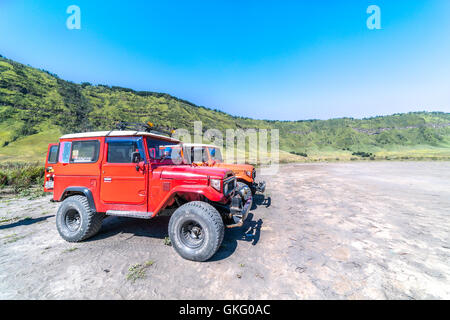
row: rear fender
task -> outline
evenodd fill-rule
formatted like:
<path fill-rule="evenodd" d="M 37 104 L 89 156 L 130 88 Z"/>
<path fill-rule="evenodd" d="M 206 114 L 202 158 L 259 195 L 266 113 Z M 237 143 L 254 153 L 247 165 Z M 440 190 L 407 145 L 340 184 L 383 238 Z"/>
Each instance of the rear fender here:
<path fill-rule="evenodd" d="M 68 197 L 74 195 L 79 194 L 77 195 L 82 195 L 86 196 L 87 199 L 90 207 L 93 212 L 97 212 L 94 199 L 91 190 L 85 187 L 81 187 L 73 186 L 74 187 L 69 187 L 65 189 L 60 198 L 59 201 L 62 201 Z"/>

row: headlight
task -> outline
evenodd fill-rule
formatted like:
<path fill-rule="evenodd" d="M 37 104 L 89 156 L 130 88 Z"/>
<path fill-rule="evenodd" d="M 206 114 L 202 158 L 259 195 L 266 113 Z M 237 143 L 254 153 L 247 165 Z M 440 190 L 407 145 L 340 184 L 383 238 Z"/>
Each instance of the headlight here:
<path fill-rule="evenodd" d="M 211 181 L 210 183 L 213 188 L 220 192 L 221 190 L 221 179 L 212 179 L 209 181 Z"/>
<path fill-rule="evenodd" d="M 250 171 L 246 171 L 246 175 L 250 177 L 252 176 L 252 172 Z"/>

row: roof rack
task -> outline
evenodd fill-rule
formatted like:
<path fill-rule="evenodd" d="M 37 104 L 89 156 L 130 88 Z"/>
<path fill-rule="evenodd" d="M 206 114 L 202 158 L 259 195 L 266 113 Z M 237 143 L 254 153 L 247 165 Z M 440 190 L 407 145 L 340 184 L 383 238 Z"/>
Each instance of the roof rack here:
<path fill-rule="evenodd" d="M 164 134 L 169 136 L 169 137 L 173 134 L 174 130 L 172 130 L 169 132 L 159 128 L 157 130 L 153 130 L 154 124 L 150 122 L 145 123 L 131 122 L 129 122 L 122 121 L 117 123 L 115 129 L 112 130 L 117 130 L 121 131 L 128 130 L 142 131 L 150 133 L 159 134 Z"/>

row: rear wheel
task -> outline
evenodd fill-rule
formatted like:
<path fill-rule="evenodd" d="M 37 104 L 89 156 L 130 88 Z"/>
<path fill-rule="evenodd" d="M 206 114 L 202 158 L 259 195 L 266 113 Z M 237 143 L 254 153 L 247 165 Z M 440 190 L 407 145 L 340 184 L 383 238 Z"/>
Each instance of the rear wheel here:
<path fill-rule="evenodd" d="M 60 206 L 56 215 L 56 221 L 57 229 L 62 238 L 69 242 L 78 242 L 94 236 L 101 228 L 102 221 L 105 215 L 102 213 L 97 213 L 92 211 L 85 196 L 75 195 L 77 196 L 72 196 L 65 199 Z"/>
<path fill-rule="evenodd" d="M 174 248 L 180 256 L 186 259 L 196 261 L 206 261 L 214 255 L 222 243 L 224 235 L 224 226 L 222 218 L 218 211 L 208 203 L 200 201 L 193 201 L 180 206 L 171 217 L 169 223 L 169 237 Z"/>

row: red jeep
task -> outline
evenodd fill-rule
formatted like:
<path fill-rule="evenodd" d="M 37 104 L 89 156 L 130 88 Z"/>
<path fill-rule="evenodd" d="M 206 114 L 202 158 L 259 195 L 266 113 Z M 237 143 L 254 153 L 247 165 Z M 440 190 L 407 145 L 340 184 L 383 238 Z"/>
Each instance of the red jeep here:
<path fill-rule="evenodd" d="M 46 171 L 44 190 L 53 193 L 53 201 L 61 202 L 56 217 L 57 230 L 66 241 L 77 242 L 93 236 L 99 231 L 104 217 L 108 215 L 150 219 L 165 210 L 171 215 L 169 226 L 169 236 L 176 251 L 184 258 L 197 261 L 207 261 L 218 249 L 223 239 L 225 226 L 230 227 L 242 226 L 252 204 L 252 195 L 248 187 L 237 188 L 236 178 L 230 170 L 221 168 L 195 167 L 184 165 L 175 165 L 160 155 L 160 145 L 177 144 L 181 141 L 152 132 L 115 130 L 111 131 L 70 134 L 61 137 L 59 143 L 49 145 L 46 163 Z"/>

